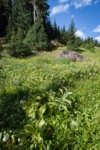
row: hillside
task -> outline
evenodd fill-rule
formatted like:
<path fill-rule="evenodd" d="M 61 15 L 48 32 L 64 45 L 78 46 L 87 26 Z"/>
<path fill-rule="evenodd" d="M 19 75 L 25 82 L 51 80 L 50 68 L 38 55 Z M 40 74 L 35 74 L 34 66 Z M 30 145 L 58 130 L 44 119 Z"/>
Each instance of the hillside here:
<path fill-rule="evenodd" d="M 0 144 L 1 150 L 19 150 L 29 150 L 33 149 L 40 150 L 58 150 L 89 150 L 93 149 L 98 150 L 100 149 L 100 110 L 99 112 L 100 103 L 100 48 L 95 48 L 94 52 L 83 49 L 80 50 L 80 54 L 84 56 L 85 59 L 83 61 L 79 61 L 73 62 L 68 59 L 64 58 L 59 58 L 58 56 L 65 47 L 58 47 L 55 51 L 51 52 L 40 52 L 37 56 L 33 56 L 23 59 L 14 58 L 6 56 L 3 56 L 0 60 L 0 140 Z"/>

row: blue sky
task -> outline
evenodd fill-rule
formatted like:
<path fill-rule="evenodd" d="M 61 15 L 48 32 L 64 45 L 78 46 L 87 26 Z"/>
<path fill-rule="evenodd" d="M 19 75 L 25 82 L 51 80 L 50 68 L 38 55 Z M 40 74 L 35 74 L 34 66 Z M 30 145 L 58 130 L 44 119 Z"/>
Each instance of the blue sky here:
<path fill-rule="evenodd" d="M 96 38 L 99 42 L 100 40 L 100 0 L 48 0 L 50 7 L 50 16 L 52 23 L 56 18 L 57 24 L 61 27 L 63 27 L 65 24 L 66 29 L 68 29 L 70 22 L 72 18 L 74 19 L 77 31 L 76 32 L 77 35 L 83 38 L 90 37 L 88 36 Z"/>

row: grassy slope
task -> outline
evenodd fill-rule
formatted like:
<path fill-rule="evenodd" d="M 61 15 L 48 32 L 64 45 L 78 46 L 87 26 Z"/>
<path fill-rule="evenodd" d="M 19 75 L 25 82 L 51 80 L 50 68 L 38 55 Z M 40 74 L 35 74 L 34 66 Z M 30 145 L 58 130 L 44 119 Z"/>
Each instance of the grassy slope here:
<path fill-rule="evenodd" d="M 90 52 L 83 49 L 82 50 L 81 54 L 85 56 L 86 58 L 84 61 L 80 62 L 70 62 L 69 60 L 63 59 L 59 59 L 58 56 L 61 50 L 65 49 L 65 47 L 59 47 L 58 49 L 52 52 L 44 52 L 42 53 L 38 56 L 24 59 L 6 58 L 5 57 L 0 60 L 1 66 L 4 68 L 1 72 L 3 77 L 4 77 L 1 82 L 1 85 L 0 94 L 3 100 L 3 96 L 5 96 L 1 94 L 6 92 L 5 98 L 9 101 L 12 94 L 14 95 L 12 101 L 15 97 L 15 99 L 19 99 L 24 98 L 29 100 L 27 96 L 27 93 L 31 95 L 31 93 L 34 93 L 34 95 L 38 95 L 42 93 L 43 91 L 48 90 L 48 91 L 52 89 L 54 91 L 58 92 L 59 89 L 65 87 L 75 95 L 81 97 L 82 104 L 80 106 L 81 110 L 86 113 L 90 112 L 92 115 L 95 125 L 100 122 L 100 109 L 99 111 L 100 103 L 100 53 L 100 49 L 96 48 L 94 52 Z M 100 146 L 98 141 L 97 146 L 94 147 L 99 150 Z M 96 135 L 98 140 L 100 138 L 99 133 Z M 99 123 L 97 126 L 97 133 L 99 129 L 98 127 Z"/>
<path fill-rule="evenodd" d="M 59 76 L 63 74 L 66 74 L 66 72 L 71 73 L 72 71 L 72 74 L 76 72 L 78 77 L 78 73 L 80 77 L 81 76 L 79 80 L 78 79 L 74 79 L 74 77 L 71 79 L 74 84 L 75 81 L 76 88 L 71 87 L 70 85 L 66 87 L 70 90 L 70 88 L 73 92 L 74 90 L 78 91 L 79 89 L 80 93 L 82 93 L 86 94 L 87 93 L 86 89 L 88 89 L 88 91 L 91 95 L 92 91 L 91 90 L 89 91 L 90 86 L 93 86 L 95 90 L 95 88 L 93 84 L 100 85 L 100 79 L 99 74 L 98 72 L 96 76 L 95 73 L 97 69 L 97 71 L 99 70 L 100 62 L 100 49 L 98 48 L 96 48 L 94 52 L 90 52 L 82 49 L 82 53 L 80 53 L 86 57 L 86 58 L 84 61 L 80 62 L 69 62 L 69 60 L 63 59 L 59 59 L 58 56 L 61 50 L 65 49 L 65 47 L 61 47 L 56 50 L 52 52 L 46 52 L 42 53 L 38 56 L 24 59 L 4 58 L 1 59 L 1 64 L 3 67 L 3 72 L 6 76 L 5 82 L 6 86 L 5 87 L 8 91 L 16 89 L 20 84 L 21 82 L 24 87 L 25 83 L 27 87 L 30 86 L 31 82 L 37 78 L 38 82 L 41 80 L 41 88 L 44 83 L 47 84 L 46 81 L 47 83 L 46 78 L 47 80 L 49 75 L 50 77 L 48 81 L 49 83 L 55 75 Z M 84 75 L 80 75 L 79 71 L 90 73 L 87 75 L 91 77 L 85 77 L 85 73 L 82 74 Z M 89 68 L 91 68 L 93 67 L 95 71 L 93 77 L 91 72 L 89 72 Z M 45 76 L 45 80 L 44 81 L 43 76 Z M 34 78 L 31 80 L 32 76 Z"/>

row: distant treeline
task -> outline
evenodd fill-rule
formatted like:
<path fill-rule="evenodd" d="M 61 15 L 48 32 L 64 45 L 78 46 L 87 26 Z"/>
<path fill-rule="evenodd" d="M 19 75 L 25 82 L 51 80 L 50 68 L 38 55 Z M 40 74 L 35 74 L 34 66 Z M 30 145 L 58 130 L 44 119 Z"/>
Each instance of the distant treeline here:
<path fill-rule="evenodd" d="M 82 39 L 82 38 L 76 36 L 76 29 L 74 21 L 72 20 L 67 31 L 65 28 L 66 27 L 60 28 L 57 24 L 55 19 L 53 24 L 52 25 L 49 14 L 49 9 L 48 0 L 21 0 L 0 0 L 0 37 L 6 37 L 7 42 L 9 43 L 9 47 L 8 49 L 10 54 L 13 56 L 17 57 L 30 55 L 33 51 L 50 50 L 54 47 L 51 43 L 51 41 L 56 39 L 61 43 L 67 46 L 67 49 L 76 49 L 81 45 L 88 49 L 93 49 L 95 45 L 96 46 L 100 46 L 100 45 L 97 40 L 94 39 L 90 37 L 86 39 Z"/>

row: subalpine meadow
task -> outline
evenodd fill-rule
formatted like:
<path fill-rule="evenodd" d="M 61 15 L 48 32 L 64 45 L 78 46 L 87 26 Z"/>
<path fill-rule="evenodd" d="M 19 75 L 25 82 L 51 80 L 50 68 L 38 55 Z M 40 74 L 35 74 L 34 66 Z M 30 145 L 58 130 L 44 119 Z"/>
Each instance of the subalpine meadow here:
<path fill-rule="evenodd" d="M 0 150 L 100 150 L 100 24 L 99 20 L 100 2 L 99 0 L 43 0 L 0 0 Z"/>
<path fill-rule="evenodd" d="M 59 58 L 55 57 L 61 50 L 56 50 L 53 52 L 45 52 L 37 56 L 23 59 L 5 57 L 1 59 L 0 68 L 0 105 L 0 123 L 1 133 L 0 131 L 1 142 L 0 146 L 4 149 L 24 149 L 41 149 L 59 149 L 63 150 L 66 149 L 79 150 L 77 149 L 84 150 L 84 149 L 89 150 L 94 149 L 99 150 L 100 146 L 100 109 L 99 111 L 100 103 L 100 58 L 98 57 L 100 54 L 100 48 L 95 48 L 94 52 L 89 51 L 85 50 L 81 53 L 85 58 L 87 54 L 89 58 L 80 62 L 73 62 L 65 58 Z"/>

